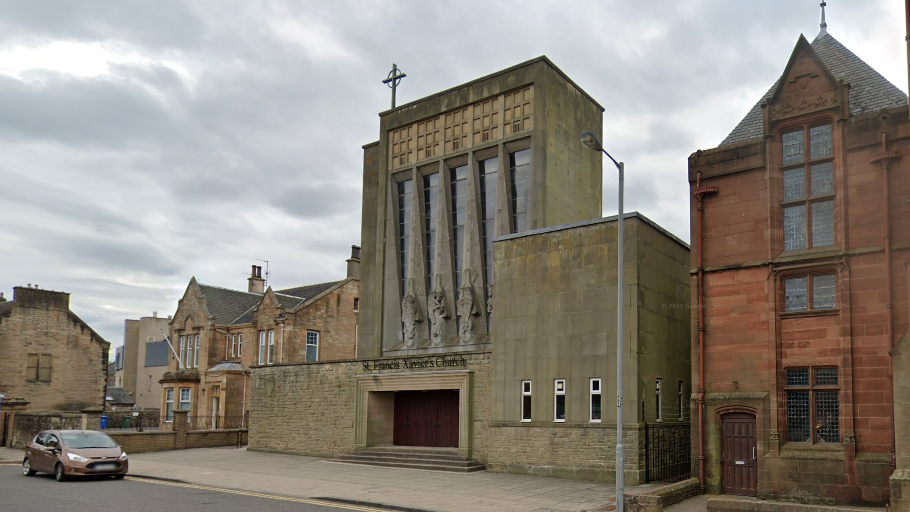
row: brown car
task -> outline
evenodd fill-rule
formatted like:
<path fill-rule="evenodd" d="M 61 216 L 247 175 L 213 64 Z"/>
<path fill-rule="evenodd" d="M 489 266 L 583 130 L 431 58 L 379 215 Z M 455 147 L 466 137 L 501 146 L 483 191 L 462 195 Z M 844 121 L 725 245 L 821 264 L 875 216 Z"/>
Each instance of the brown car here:
<path fill-rule="evenodd" d="M 33 476 L 38 472 L 51 473 L 55 475 L 57 481 L 63 481 L 74 476 L 105 475 L 121 480 L 128 472 L 128 456 L 117 443 L 107 435 L 101 432 L 88 430 L 50 430 L 40 432 L 26 446 L 22 469 L 24 476 Z"/>

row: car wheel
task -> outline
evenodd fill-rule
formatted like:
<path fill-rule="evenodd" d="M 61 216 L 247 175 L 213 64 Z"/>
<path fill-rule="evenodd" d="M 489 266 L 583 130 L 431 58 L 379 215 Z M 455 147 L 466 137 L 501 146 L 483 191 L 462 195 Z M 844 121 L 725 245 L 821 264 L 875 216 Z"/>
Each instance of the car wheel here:
<path fill-rule="evenodd" d="M 25 458 L 23 462 L 22 467 L 22 472 L 24 476 L 33 476 L 37 473 L 31 468 L 29 459 Z"/>
<path fill-rule="evenodd" d="M 58 482 L 62 482 L 68 479 L 66 475 L 64 467 L 61 463 L 58 463 L 55 468 L 55 477 Z"/>
<path fill-rule="evenodd" d="M 122 480 L 127 475 L 123 474 L 118 474 L 120 475 L 114 475 L 114 479 L 118 480 Z"/>

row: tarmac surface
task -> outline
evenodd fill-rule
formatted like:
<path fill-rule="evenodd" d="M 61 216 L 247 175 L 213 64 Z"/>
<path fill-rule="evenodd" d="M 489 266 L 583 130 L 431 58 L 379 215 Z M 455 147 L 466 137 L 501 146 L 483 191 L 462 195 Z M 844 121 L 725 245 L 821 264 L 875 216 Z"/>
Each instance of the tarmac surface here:
<path fill-rule="evenodd" d="M 228 447 L 136 454 L 130 456 L 130 476 L 175 480 L 199 485 L 307 499 L 325 499 L 371 507 L 393 507 L 406 510 L 445 512 L 575 512 L 611 509 L 609 505 L 615 505 L 615 485 L 588 482 L 486 472 L 458 473 L 378 467 L 330 462 L 323 459 L 293 455 L 255 452 Z M 701 512 L 706 510 L 703 496 L 666 508 L 667 512 Z M 0 448 L 0 460 L 21 461 L 22 451 Z M 627 493 L 642 493 L 658 485 L 649 484 L 644 486 L 626 487 Z"/>

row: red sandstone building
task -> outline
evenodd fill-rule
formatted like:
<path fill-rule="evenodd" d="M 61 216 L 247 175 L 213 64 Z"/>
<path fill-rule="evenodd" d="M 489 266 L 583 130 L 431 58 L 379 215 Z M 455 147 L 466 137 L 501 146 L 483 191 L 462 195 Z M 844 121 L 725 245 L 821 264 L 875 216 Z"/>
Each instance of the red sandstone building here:
<path fill-rule="evenodd" d="M 908 292 L 906 264 L 910 255 L 910 170 L 907 96 L 828 34 L 823 28 L 811 44 L 801 35 L 780 79 L 717 148 L 694 153 L 689 160 L 692 231 L 693 412 L 693 459 L 706 492 L 747 495 L 825 503 L 888 503 L 890 478 L 895 464 L 890 350 L 908 329 Z"/>

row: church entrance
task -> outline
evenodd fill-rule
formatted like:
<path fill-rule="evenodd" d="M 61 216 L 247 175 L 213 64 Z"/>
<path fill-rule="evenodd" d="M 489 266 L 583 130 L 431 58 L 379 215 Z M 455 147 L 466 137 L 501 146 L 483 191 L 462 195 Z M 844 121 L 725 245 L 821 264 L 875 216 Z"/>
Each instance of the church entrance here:
<path fill-rule="evenodd" d="M 394 401 L 394 425 L 393 438 L 396 446 L 458 447 L 459 433 L 459 390 L 433 390 L 431 391 L 396 391 Z"/>

